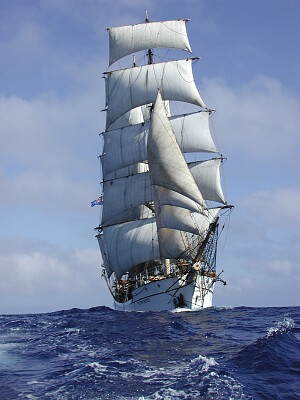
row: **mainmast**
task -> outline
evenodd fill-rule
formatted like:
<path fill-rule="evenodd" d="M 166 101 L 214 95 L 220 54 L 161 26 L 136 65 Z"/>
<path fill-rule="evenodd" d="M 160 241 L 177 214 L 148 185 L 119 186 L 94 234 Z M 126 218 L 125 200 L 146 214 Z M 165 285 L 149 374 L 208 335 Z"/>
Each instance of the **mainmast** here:
<path fill-rule="evenodd" d="M 153 54 L 151 49 L 148 49 L 148 64 L 153 64 Z M 145 22 L 148 23 L 149 23 L 148 13 L 147 12 L 147 8 L 146 10 L 146 17 Z"/>

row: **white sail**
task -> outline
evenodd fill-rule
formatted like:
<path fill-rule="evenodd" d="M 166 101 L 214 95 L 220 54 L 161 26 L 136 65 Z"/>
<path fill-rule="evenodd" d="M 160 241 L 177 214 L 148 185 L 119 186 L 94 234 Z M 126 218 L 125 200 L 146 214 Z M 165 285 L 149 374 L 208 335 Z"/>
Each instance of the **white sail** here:
<path fill-rule="evenodd" d="M 153 111 L 152 122 L 147 145 L 148 160 L 151 177 L 151 181 L 152 185 L 160 186 L 177 192 L 197 202 L 200 206 L 205 207 L 205 203 L 200 191 L 195 182 L 193 177 L 190 172 L 175 137 L 170 123 L 165 111 L 160 93 L 158 92 Z"/>
<path fill-rule="evenodd" d="M 179 116 L 174 116 L 170 118 L 171 125 L 179 145 L 182 152 L 186 153 L 193 152 L 217 152 L 215 145 L 212 138 L 209 125 L 209 121 L 210 113 L 205 111 L 200 112 L 192 113 Z"/>
<path fill-rule="evenodd" d="M 147 149 L 146 144 L 150 125 L 150 121 L 144 124 L 140 124 L 129 126 L 119 129 L 103 133 L 104 141 L 103 154 L 101 159 L 102 161 L 104 179 L 106 179 L 106 175 L 111 172 L 127 166 L 129 166 L 147 159 Z"/>
<path fill-rule="evenodd" d="M 161 257 L 169 259 L 175 259 L 179 258 L 189 260 L 195 254 L 195 250 L 205 238 L 208 229 L 210 224 L 215 218 L 220 209 L 220 208 L 205 210 L 205 215 L 197 213 L 192 213 L 192 216 L 195 220 L 199 229 L 199 236 L 191 233 L 158 226 L 158 232 L 159 248 Z"/>
<path fill-rule="evenodd" d="M 121 217 L 123 212 L 143 204 L 150 202 L 152 199 L 152 188 L 150 182 L 150 178 L 148 173 L 139 173 L 135 175 L 109 181 L 103 183 L 103 188 L 105 195 L 105 197 L 102 214 L 102 224 L 105 225 L 111 223 L 111 219 L 115 216 L 118 223 L 118 216 Z"/>
<path fill-rule="evenodd" d="M 126 126 L 120 129 L 117 129 L 103 133 L 104 145 L 102 160 L 103 160 L 103 168 L 104 180 L 107 173 L 147 159 L 147 146 L 150 124 L 151 121 L 131 126 Z M 171 125 L 181 151 L 185 153 L 192 152 L 218 152 L 212 139 L 209 127 L 209 112 L 198 112 L 189 114 L 176 116 L 170 118 Z"/>
<path fill-rule="evenodd" d="M 153 212 L 150 208 L 144 205 L 140 205 L 127 210 L 122 212 L 118 214 L 113 213 L 113 215 L 107 215 L 107 213 L 105 213 L 105 219 L 102 218 L 102 225 L 104 226 L 108 226 L 117 224 L 121 224 L 127 222 L 143 219 L 152 218 L 154 213 Z M 103 207 L 104 211 L 105 207 Z"/>
<path fill-rule="evenodd" d="M 212 208 L 205 210 L 203 214 L 196 213 L 192 213 L 193 217 L 194 218 L 200 233 L 200 236 L 204 239 L 205 235 L 210 223 L 212 223 L 221 209 L 221 207 L 214 207 L 216 208 Z M 188 234 L 188 238 L 192 238 L 192 236 Z"/>
<path fill-rule="evenodd" d="M 98 241 L 99 246 L 103 259 L 103 260 L 107 275 L 109 276 L 114 272 L 112 267 L 110 264 L 108 257 L 108 253 L 106 248 L 105 243 L 103 239 L 104 238 L 103 234 L 99 234 L 96 236 Z"/>
<path fill-rule="evenodd" d="M 169 205 L 170 205 L 186 209 L 194 212 L 198 212 L 203 209 L 199 205 L 199 204 L 185 196 L 177 192 L 167 189 L 168 188 L 159 187 L 159 202 L 160 206 Z"/>
<path fill-rule="evenodd" d="M 138 163 L 136 164 L 127 166 L 104 175 L 104 180 L 107 181 L 117 179 L 122 177 L 126 177 L 134 175 L 138 173 L 141 173 L 146 172 L 150 169 L 148 169 L 148 164 L 144 163 Z M 103 156 L 101 156 L 102 165 L 103 163 Z"/>
<path fill-rule="evenodd" d="M 109 130 L 120 129 L 129 125 L 141 124 L 144 123 L 144 113 L 142 109 L 142 107 L 137 107 L 127 112 L 118 118 L 109 128 Z"/>
<path fill-rule="evenodd" d="M 151 186 L 151 178 L 149 172 L 141 172 L 148 169 L 148 164 L 138 163 L 139 167 L 135 166 L 127 167 L 107 175 L 111 180 L 107 180 L 103 183 L 105 198 L 103 207 L 102 220 L 103 224 L 110 224 L 113 217 L 116 224 L 119 221 L 117 217 L 130 208 L 136 207 L 142 204 L 146 204 L 154 200 L 153 190 Z M 192 163 L 188 164 L 188 168 L 191 172 L 193 176 L 197 186 L 201 191 L 204 200 L 210 200 L 226 204 L 222 190 L 220 179 L 220 159 L 214 159 L 201 162 Z M 202 208 L 195 201 L 184 195 L 169 189 L 160 187 L 160 205 L 170 205 L 180 207 L 195 212 L 200 212 Z M 120 175 L 120 178 L 114 179 L 115 175 Z"/>
<path fill-rule="evenodd" d="M 154 103 L 157 95 L 157 89 L 160 89 L 163 100 L 176 100 L 194 104 L 206 108 L 195 84 L 192 71 L 192 60 L 188 59 L 148 65 L 110 72 L 105 73 L 107 108 L 107 129 L 115 120 L 128 111 L 132 109 L 145 104 Z"/>
<path fill-rule="evenodd" d="M 160 207 L 156 207 L 156 202 L 155 204 L 155 209 L 160 211 L 156 211 L 156 217 L 158 232 L 160 228 L 167 228 L 184 231 L 185 232 L 189 232 L 195 234 L 199 234 L 197 226 L 193 219 L 190 211 L 186 209 L 169 205 L 165 205 Z"/>
<path fill-rule="evenodd" d="M 193 213 L 193 217 L 196 221 L 202 235 L 197 235 L 177 230 L 162 227 L 159 231 L 161 246 L 158 243 L 156 218 L 152 218 L 144 219 L 106 227 L 103 228 L 102 245 L 105 249 L 105 256 L 109 264 L 109 270 L 115 272 L 118 279 L 136 265 L 151 260 L 159 259 L 160 257 L 169 258 L 177 258 L 180 254 L 182 259 L 189 259 L 194 250 L 191 244 L 204 240 L 207 229 L 215 217 L 219 209 L 211 209 L 207 211 L 208 219 L 200 214 Z"/>
<path fill-rule="evenodd" d="M 210 200 L 226 204 L 221 184 L 220 172 L 221 158 L 211 159 L 211 160 L 189 163 L 189 168 L 197 184 L 201 190 L 202 195 L 206 200 Z"/>
<path fill-rule="evenodd" d="M 190 244 L 186 235 L 184 232 L 172 229 L 166 228 L 161 228 L 159 232 L 159 249 L 161 257 L 168 259 L 184 259 L 189 260 L 191 257 L 192 249 L 190 248 Z"/>
<path fill-rule="evenodd" d="M 134 221 L 118 225 L 115 225 L 103 228 L 103 234 L 110 265 L 114 271 L 118 279 L 133 267 L 143 262 L 160 258 L 155 219 L 147 219 L 143 220 Z"/>
<path fill-rule="evenodd" d="M 108 28 L 109 34 L 109 65 L 125 56 L 145 49 L 154 48 L 174 48 L 187 51 L 192 52 L 187 35 L 185 21 L 183 20 L 179 20 L 175 21 L 154 22 L 118 27 Z"/>
<path fill-rule="evenodd" d="M 123 222 L 124 214 L 127 210 L 132 209 L 140 205 L 152 202 L 154 198 L 153 187 L 151 184 L 151 179 L 149 173 L 147 172 L 124 177 L 109 181 L 105 181 L 103 185 L 105 197 L 102 214 L 102 224 L 106 225 L 114 223 L 119 223 Z M 199 212 L 202 208 L 194 201 L 178 193 L 166 189 L 164 197 L 162 194 L 161 205 L 172 205 L 194 211 Z"/>

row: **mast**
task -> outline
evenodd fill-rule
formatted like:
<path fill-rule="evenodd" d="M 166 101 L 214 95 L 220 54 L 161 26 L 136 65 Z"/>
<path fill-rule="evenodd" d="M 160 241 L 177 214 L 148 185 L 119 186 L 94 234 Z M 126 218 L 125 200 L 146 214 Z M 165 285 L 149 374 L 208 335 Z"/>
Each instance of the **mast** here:
<path fill-rule="evenodd" d="M 133 68 L 105 72 L 107 116 L 106 132 L 103 133 L 104 143 L 103 154 L 101 158 L 103 169 L 103 188 L 106 199 L 103 209 L 102 223 L 104 243 L 109 265 L 119 280 L 122 275 L 142 264 L 165 262 L 165 274 L 170 274 L 170 260 L 195 262 L 201 255 L 210 242 L 210 238 L 217 229 L 217 214 L 220 208 L 215 206 L 208 211 L 205 200 L 226 204 L 220 183 L 219 158 L 187 164 L 184 157 L 184 153 L 201 152 L 217 152 L 209 130 L 209 113 L 198 91 L 193 76 L 191 59 L 186 59 L 154 63 L 153 48 L 171 48 L 191 52 L 184 20 L 156 22 L 150 22 L 146 11 L 145 23 L 127 26 L 108 28 L 110 44 L 110 65 L 126 55 L 133 54 Z M 185 102 L 201 107 L 201 111 L 194 113 L 172 117 L 166 110 L 166 103 L 171 100 Z M 135 53 L 143 50 L 147 55 L 143 66 L 136 66 Z M 144 107 L 150 107 L 150 121 L 149 114 L 145 117 Z M 146 165 L 147 169 L 139 170 L 138 165 Z M 128 116 L 136 113 L 134 119 Z"/>
<path fill-rule="evenodd" d="M 148 62 L 149 66 L 151 64 L 153 64 L 153 54 L 151 49 L 149 47 L 148 52 Z M 148 23 L 150 22 L 148 17 L 147 8 L 146 11 L 146 17 L 145 22 Z"/>

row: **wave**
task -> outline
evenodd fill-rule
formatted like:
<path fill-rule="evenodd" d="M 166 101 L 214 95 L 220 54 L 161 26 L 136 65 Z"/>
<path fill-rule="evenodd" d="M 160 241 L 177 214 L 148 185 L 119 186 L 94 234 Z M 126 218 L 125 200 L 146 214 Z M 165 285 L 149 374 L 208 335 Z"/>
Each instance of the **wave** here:
<path fill-rule="evenodd" d="M 160 388 L 150 395 L 139 397 L 139 400 L 157 400 L 161 399 L 174 400 L 204 398 L 212 399 L 214 398 L 221 399 L 251 399 L 247 395 L 241 382 L 222 369 L 214 358 L 200 355 L 184 363 L 177 365 L 172 368 L 168 368 L 164 369 L 163 374 L 164 374 L 162 383 L 164 383 Z M 161 379 L 162 371 L 159 371 Z"/>
<path fill-rule="evenodd" d="M 282 366 L 282 364 L 288 356 L 290 352 L 290 348 L 294 348 L 294 345 L 298 343 L 300 345 L 299 341 L 293 333 L 294 325 L 293 319 L 289 317 L 285 317 L 282 321 L 278 321 L 274 326 L 268 328 L 267 332 L 262 338 L 258 338 L 255 342 L 245 346 L 234 358 L 242 363 L 247 365 L 248 369 L 250 365 L 254 369 L 265 369 L 270 368 L 274 369 L 278 365 Z"/>
<path fill-rule="evenodd" d="M 106 307 L 95 307 L 88 309 L 74 309 L 45 314 L 17 316 L 6 316 L 0 319 L 0 394 L 7 393 L 7 400 L 17 398 L 46 398 L 50 400 L 63 400 L 67 398 L 98 399 L 173 399 L 192 399 L 196 398 L 219 399 L 263 398 L 272 399 L 279 393 L 283 393 L 289 398 L 296 398 L 299 392 L 300 352 L 299 330 L 300 308 L 280 309 L 271 308 L 261 309 L 241 307 L 232 308 L 216 307 L 198 312 L 123 313 Z M 15 395 L 8 393 L 13 388 Z"/>
<path fill-rule="evenodd" d="M 245 346 L 231 359 L 229 364 L 234 368 L 236 375 L 243 376 L 243 381 L 248 381 L 248 387 L 262 397 L 273 399 L 276 392 L 281 392 L 283 387 L 286 387 L 285 392 L 288 398 L 293 398 L 296 392 L 295 386 L 295 382 L 298 381 L 300 364 L 300 342 L 294 333 L 295 325 L 294 321 L 290 316 L 286 316 L 268 329 L 264 336 Z M 290 390 L 290 397 L 287 392 Z"/>
<path fill-rule="evenodd" d="M 267 337 L 275 337 L 279 335 L 283 335 L 290 332 L 294 329 L 294 324 L 295 326 L 293 319 L 289 317 L 285 317 L 282 321 L 277 322 L 276 326 L 274 326 L 268 329 Z"/>

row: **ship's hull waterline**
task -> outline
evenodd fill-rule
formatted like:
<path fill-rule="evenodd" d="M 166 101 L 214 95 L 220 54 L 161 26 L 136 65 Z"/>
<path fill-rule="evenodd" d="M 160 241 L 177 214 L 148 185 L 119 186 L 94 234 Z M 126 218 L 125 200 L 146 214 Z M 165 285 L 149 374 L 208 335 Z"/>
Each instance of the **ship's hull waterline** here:
<path fill-rule="evenodd" d="M 177 309 L 185 309 L 196 310 L 212 306 L 213 292 L 215 280 L 216 279 L 209 277 L 196 274 L 190 278 L 185 275 L 180 278 L 176 276 L 163 279 L 158 279 L 133 290 L 131 299 L 123 303 L 114 300 L 114 309 L 121 311 L 163 311 L 167 310 L 171 311 Z"/>

